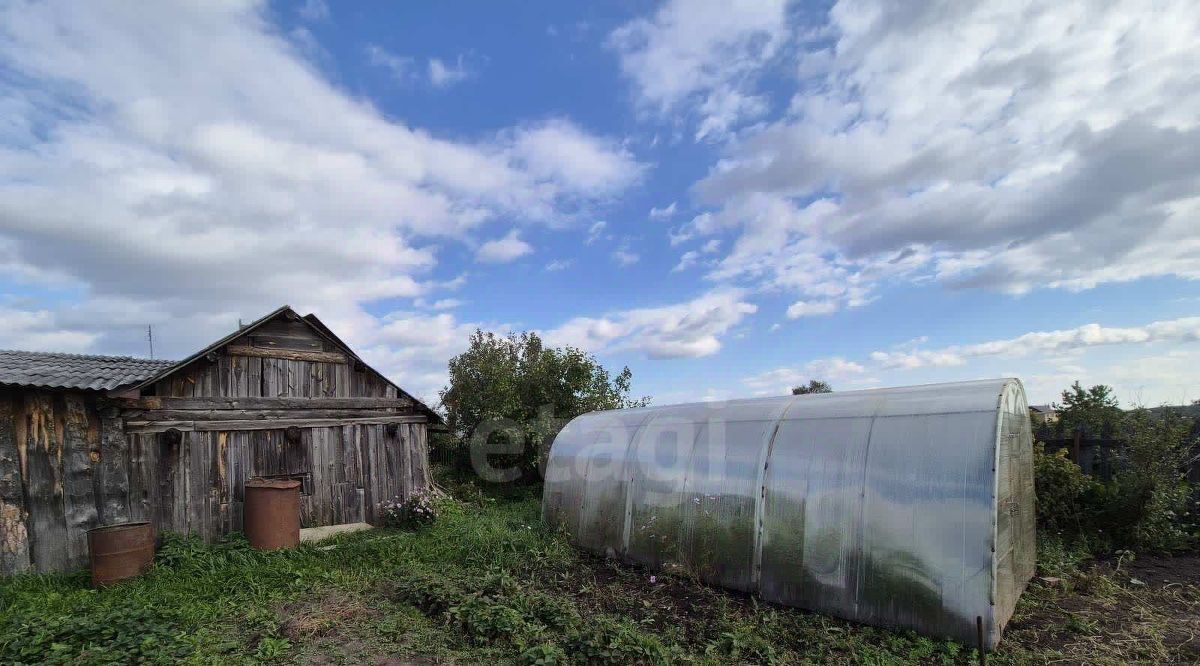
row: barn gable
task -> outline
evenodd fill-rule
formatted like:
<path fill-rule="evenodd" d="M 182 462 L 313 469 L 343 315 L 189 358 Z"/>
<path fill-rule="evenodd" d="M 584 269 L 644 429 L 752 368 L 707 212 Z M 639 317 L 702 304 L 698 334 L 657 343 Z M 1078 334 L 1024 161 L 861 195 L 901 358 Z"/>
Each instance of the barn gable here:
<path fill-rule="evenodd" d="M 367 364 L 313 314 L 301 316 L 289 306 L 285 305 L 220 339 L 126 391 L 124 397 L 192 397 L 196 395 L 251 398 L 298 397 L 321 398 L 356 397 L 400 398 L 410 401 L 415 409 L 436 425 L 442 422 L 440 415 Z"/>

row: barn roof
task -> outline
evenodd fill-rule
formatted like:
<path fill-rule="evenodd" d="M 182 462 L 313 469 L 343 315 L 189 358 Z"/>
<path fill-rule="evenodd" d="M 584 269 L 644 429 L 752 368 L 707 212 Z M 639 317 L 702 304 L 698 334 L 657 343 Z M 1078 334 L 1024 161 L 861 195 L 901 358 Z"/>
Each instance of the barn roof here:
<path fill-rule="evenodd" d="M 115 356 L 87 355 L 65 353 L 0 350 L 0 384 L 48 388 L 94 390 L 108 390 L 143 381 L 174 365 L 175 361 Z"/>
<path fill-rule="evenodd" d="M 169 376 L 280 316 L 305 322 L 319 334 L 334 344 L 355 361 L 397 389 L 399 396 L 407 398 L 435 424 L 443 424 L 443 419 L 438 413 L 367 364 L 344 342 L 313 314 L 302 317 L 286 304 L 246 325 L 179 361 L 110 356 L 88 355 L 48 352 L 6 351 L 0 349 L 0 384 L 60 389 L 76 389 L 106 391 L 121 388 L 141 388 Z"/>

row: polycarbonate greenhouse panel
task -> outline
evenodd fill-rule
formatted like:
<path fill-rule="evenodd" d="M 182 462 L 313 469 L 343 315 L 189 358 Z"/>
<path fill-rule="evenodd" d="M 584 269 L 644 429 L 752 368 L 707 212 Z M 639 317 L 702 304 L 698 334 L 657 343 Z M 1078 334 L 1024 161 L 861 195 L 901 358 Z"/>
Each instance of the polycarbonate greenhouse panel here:
<path fill-rule="evenodd" d="M 851 392 L 693 404 L 591 413 L 576 418 L 556 437 L 547 465 L 543 511 L 546 522 L 564 528 L 578 546 L 656 569 L 680 570 L 717 585 L 759 594 L 765 600 L 816 610 L 865 623 L 911 629 L 975 645 L 980 624 L 988 647 L 995 645 L 1035 567 L 1031 434 L 1024 391 L 1018 380 L 1006 379 Z"/>

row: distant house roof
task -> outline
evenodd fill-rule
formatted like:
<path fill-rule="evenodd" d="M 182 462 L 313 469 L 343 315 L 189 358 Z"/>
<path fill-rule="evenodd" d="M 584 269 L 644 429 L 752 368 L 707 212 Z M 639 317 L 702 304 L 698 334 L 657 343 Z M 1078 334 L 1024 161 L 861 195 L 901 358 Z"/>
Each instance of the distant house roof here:
<path fill-rule="evenodd" d="M 41 352 L 0 350 L 0 384 L 62 389 L 109 390 L 143 381 L 174 365 L 175 361 L 126 357 Z"/>
<path fill-rule="evenodd" d="M 1030 410 L 1041 413 L 1051 413 L 1056 411 L 1052 405 L 1030 405 L 1029 408 Z"/>

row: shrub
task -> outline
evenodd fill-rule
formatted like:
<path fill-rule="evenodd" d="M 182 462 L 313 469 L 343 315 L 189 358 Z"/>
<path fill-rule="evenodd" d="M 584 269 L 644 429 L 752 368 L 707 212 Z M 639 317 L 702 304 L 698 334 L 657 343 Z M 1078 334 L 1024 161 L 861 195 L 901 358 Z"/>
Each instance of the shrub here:
<path fill-rule="evenodd" d="M 1049 455 L 1040 443 L 1035 445 L 1034 465 L 1038 522 L 1040 527 L 1073 540 L 1081 540 L 1094 548 L 1148 551 L 1174 551 L 1197 547 L 1200 542 L 1200 534 L 1195 513 L 1195 490 L 1185 482 L 1183 472 L 1192 449 L 1191 421 L 1171 410 L 1156 415 L 1143 408 L 1123 415 L 1118 427 L 1122 444 L 1118 450 L 1112 480 L 1101 482 L 1084 475 L 1079 466 L 1067 459 L 1065 449 Z"/>
<path fill-rule="evenodd" d="M 449 610 L 450 617 L 462 626 L 468 635 L 478 641 L 486 643 L 502 638 L 521 637 L 531 630 L 522 614 L 514 608 L 488 597 L 473 595 Z"/>
<path fill-rule="evenodd" d="M 519 663 L 528 666 L 555 666 L 569 663 L 566 653 L 559 647 L 551 643 L 542 643 L 526 649 L 519 655 Z"/>
<path fill-rule="evenodd" d="M 441 615 L 460 602 L 466 595 L 462 589 L 439 574 L 403 572 L 391 586 L 396 599 L 409 604 L 432 616 Z"/>
<path fill-rule="evenodd" d="M 1088 496 L 1096 482 L 1085 475 L 1079 466 L 1067 458 L 1067 451 L 1061 449 L 1053 453 L 1046 453 L 1043 443 L 1037 442 L 1034 449 L 1034 468 L 1037 523 L 1043 528 L 1054 532 L 1081 533 L 1091 520 L 1087 514 Z"/>
<path fill-rule="evenodd" d="M 428 490 L 422 490 L 402 498 L 398 497 L 380 504 L 383 514 L 383 521 L 386 526 L 412 530 L 434 522 L 439 514 L 434 494 Z"/>

